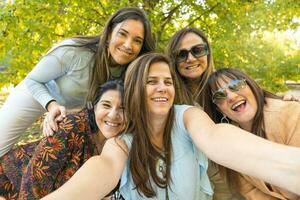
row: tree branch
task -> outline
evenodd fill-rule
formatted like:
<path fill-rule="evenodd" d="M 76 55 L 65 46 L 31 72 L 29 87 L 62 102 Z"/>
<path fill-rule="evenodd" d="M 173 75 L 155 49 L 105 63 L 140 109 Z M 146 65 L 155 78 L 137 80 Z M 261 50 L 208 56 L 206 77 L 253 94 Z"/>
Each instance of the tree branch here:
<path fill-rule="evenodd" d="M 157 38 L 156 42 L 157 44 L 160 40 L 162 34 L 166 25 L 170 22 L 172 18 L 174 13 L 181 7 L 182 3 L 182 2 L 179 4 L 171 10 L 169 12 L 167 16 L 163 18 L 162 22 L 163 20 L 163 22 L 161 26 L 159 27 L 161 27 L 157 33 L 156 36 L 157 34 Z"/>
<path fill-rule="evenodd" d="M 199 16 L 190 21 L 186 27 L 185 25 L 185 28 L 191 26 L 193 24 L 203 16 L 204 15 L 199 15 Z M 217 7 L 220 5 L 220 2 L 217 3 L 209 9 L 206 13 L 210 13 L 211 12 Z"/>

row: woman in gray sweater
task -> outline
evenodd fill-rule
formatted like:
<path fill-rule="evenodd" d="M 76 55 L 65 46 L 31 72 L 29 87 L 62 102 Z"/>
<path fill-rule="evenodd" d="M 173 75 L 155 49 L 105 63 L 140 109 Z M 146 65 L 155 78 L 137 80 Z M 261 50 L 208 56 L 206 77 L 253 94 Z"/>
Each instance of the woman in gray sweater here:
<path fill-rule="evenodd" d="M 93 37 L 76 37 L 65 40 L 52 48 L 38 63 L 22 82 L 18 84 L 14 91 L 11 93 L 0 111 L 0 156 L 5 155 L 23 132 L 39 117 L 47 111 L 49 112 L 44 122 L 44 134 L 50 135 L 57 130 L 57 122 L 62 120 L 66 113 L 66 109 L 79 109 L 83 107 L 86 102 L 92 99 L 97 87 L 110 79 L 122 79 L 128 64 L 141 54 L 154 50 L 154 42 L 151 35 L 151 30 L 149 21 L 145 13 L 140 8 L 122 8 L 112 15 L 106 24 L 101 34 Z"/>

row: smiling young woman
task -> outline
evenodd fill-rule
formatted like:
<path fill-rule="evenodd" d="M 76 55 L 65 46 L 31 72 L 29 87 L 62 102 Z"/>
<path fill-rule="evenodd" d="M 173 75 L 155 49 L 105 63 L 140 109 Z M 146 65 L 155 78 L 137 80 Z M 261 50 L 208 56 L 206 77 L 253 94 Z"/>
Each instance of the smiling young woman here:
<path fill-rule="evenodd" d="M 33 69 L 9 96 L 0 110 L 0 156 L 4 155 L 13 145 L 22 133 L 40 116 L 47 111 L 49 111 L 44 121 L 43 132 L 47 137 L 59 129 L 57 123 L 63 119 L 68 109 L 75 109 L 79 110 L 84 107 L 86 101 L 90 101 L 94 98 L 95 92 L 98 86 L 111 79 L 123 79 L 128 65 L 131 62 L 138 56 L 155 49 L 154 40 L 153 40 L 149 21 L 144 11 L 138 8 L 121 8 L 112 15 L 108 20 L 100 35 L 88 37 L 75 37 L 67 39 L 54 46 L 37 64 Z"/>
<path fill-rule="evenodd" d="M 42 140 L 24 145 L 10 151 L 0 158 L 0 195 L 6 198 L 17 197 L 24 200 L 29 199 L 39 199 L 58 188 L 68 180 L 83 164 L 87 160 L 92 156 L 100 154 L 107 139 L 111 138 L 121 133 L 125 126 L 125 122 L 123 106 L 123 100 L 124 90 L 122 81 L 109 81 L 98 88 L 92 107 L 84 109 L 77 113 L 67 115 L 65 119 L 59 124 L 59 128 L 55 136 L 43 138 Z"/>
<path fill-rule="evenodd" d="M 227 68 L 218 70 L 211 75 L 204 93 L 206 101 L 204 109 L 216 123 L 221 122 L 224 117 L 228 117 L 228 122 L 240 127 L 245 130 L 249 131 L 253 134 L 271 141 L 295 147 L 300 147 L 300 103 L 295 101 L 284 101 L 279 97 L 269 92 L 262 89 L 255 81 L 240 70 Z M 229 169 L 222 168 L 223 174 L 225 174 L 232 188 L 242 194 L 246 199 L 253 200 L 265 200 L 270 199 L 295 200 L 300 198 L 300 196 L 292 193 L 282 188 L 273 185 L 260 179 L 255 178 L 241 173 L 237 173 Z M 257 153 L 256 149 L 252 151 Z M 263 156 L 261 159 L 265 159 Z"/>
<path fill-rule="evenodd" d="M 202 100 L 201 100 L 203 88 L 207 82 L 207 79 L 214 69 L 214 65 L 213 61 L 212 50 L 209 42 L 205 34 L 201 31 L 195 28 L 184 28 L 175 33 L 169 41 L 166 51 L 167 55 L 171 58 L 172 64 L 179 79 L 180 86 L 182 89 L 179 95 L 180 99 L 184 100 L 185 103 L 194 104 L 195 101 L 202 107 Z"/>

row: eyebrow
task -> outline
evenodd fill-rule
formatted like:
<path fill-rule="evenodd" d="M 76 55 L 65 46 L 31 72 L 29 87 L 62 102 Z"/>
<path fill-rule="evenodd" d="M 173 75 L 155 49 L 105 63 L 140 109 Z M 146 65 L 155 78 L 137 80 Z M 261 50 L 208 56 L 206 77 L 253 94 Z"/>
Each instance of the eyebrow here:
<path fill-rule="evenodd" d="M 119 31 L 123 31 L 127 33 L 128 34 L 130 33 L 125 29 L 122 28 L 122 26 L 119 30 Z M 142 40 L 144 40 L 144 38 L 140 36 L 136 36 L 136 38 L 138 38 Z"/>
<path fill-rule="evenodd" d="M 152 79 L 159 78 L 157 76 L 148 76 L 147 79 Z M 166 79 L 171 79 L 172 80 L 174 78 L 170 77 L 163 77 Z"/>
<path fill-rule="evenodd" d="M 111 103 L 111 101 L 107 100 L 101 100 L 98 102 L 105 103 Z"/>
<path fill-rule="evenodd" d="M 204 43 L 199 43 L 191 46 L 189 49 L 189 50 L 193 47 L 195 46 L 202 45 L 206 44 L 206 42 L 202 42 Z M 188 50 L 188 48 L 179 48 L 179 50 L 184 50 L 182 49 Z"/>

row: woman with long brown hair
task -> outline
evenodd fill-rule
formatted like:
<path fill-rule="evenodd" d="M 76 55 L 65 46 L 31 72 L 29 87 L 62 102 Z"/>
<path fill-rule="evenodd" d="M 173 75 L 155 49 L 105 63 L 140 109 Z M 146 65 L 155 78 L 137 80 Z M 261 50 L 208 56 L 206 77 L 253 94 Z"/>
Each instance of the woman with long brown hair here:
<path fill-rule="evenodd" d="M 204 86 L 206 85 L 209 75 L 213 72 L 214 68 L 214 64 L 211 46 L 206 36 L 203 32 L 198 29 L 194 28 L 184 28 L 175 33 L 171 38 L 166 49 L 166 54 L 171 58 L 172 64 L 179 79 L 180 87 L 180 97 L 187 103 L 192 104 L 196 103 L 202 106 L 201 98 Z"/>
<path fill-rule="evenodd" d="M 216 123 L 224 122 L 233 124 L 258 136 L 275 142 L 291 146 L 300 147 L 300 103 L 295 101 L 284 101 L 279 97 L 263 89 L 250 77 L 241 71 L 236 69 L 225 68 L 216 71 L 209 77 L 207 85 L 204 90 L 204 96 L 205 104 L 204 109 L 214 121 Z M 253 177 L 238 173 L 224 167 L 220 167 L 222 171 L 233 190 L 240 192 L 246 199 L 253 200 L 257 199 L 262 200 L 278 199 L 285 200 L 298 200 L 300 196 L 288 192 L 282 188 L 277 187 L 259 179 Z"/>
<path fill-rule="evenodd" d="M 57 122 L 62 120 L 66 113 L 66 109 L 79 109 L 83 107 L 86 101 L 90 101 L 95 93 L 97 87 L 110 79 L 122 79 L 126 70 L 128 64 L 141 54 L 154 50 L 154 42 L 152 38 L 151 30 L 149 21 L 144 11 L 138 8 L 122 8 L 113 14 L 107 22 L 101 34 L 94 37 L 76 37 L 65 40 L 52 48 L 38 63 L 34 68 L 9 96 L 0 111 L 0 156 L 6 153 L 17 140 L 22 133 L 40 116 L 47 111 L 49 112 L 44 122 L 44 135 L 50 135 L 58 129 Z"/>

